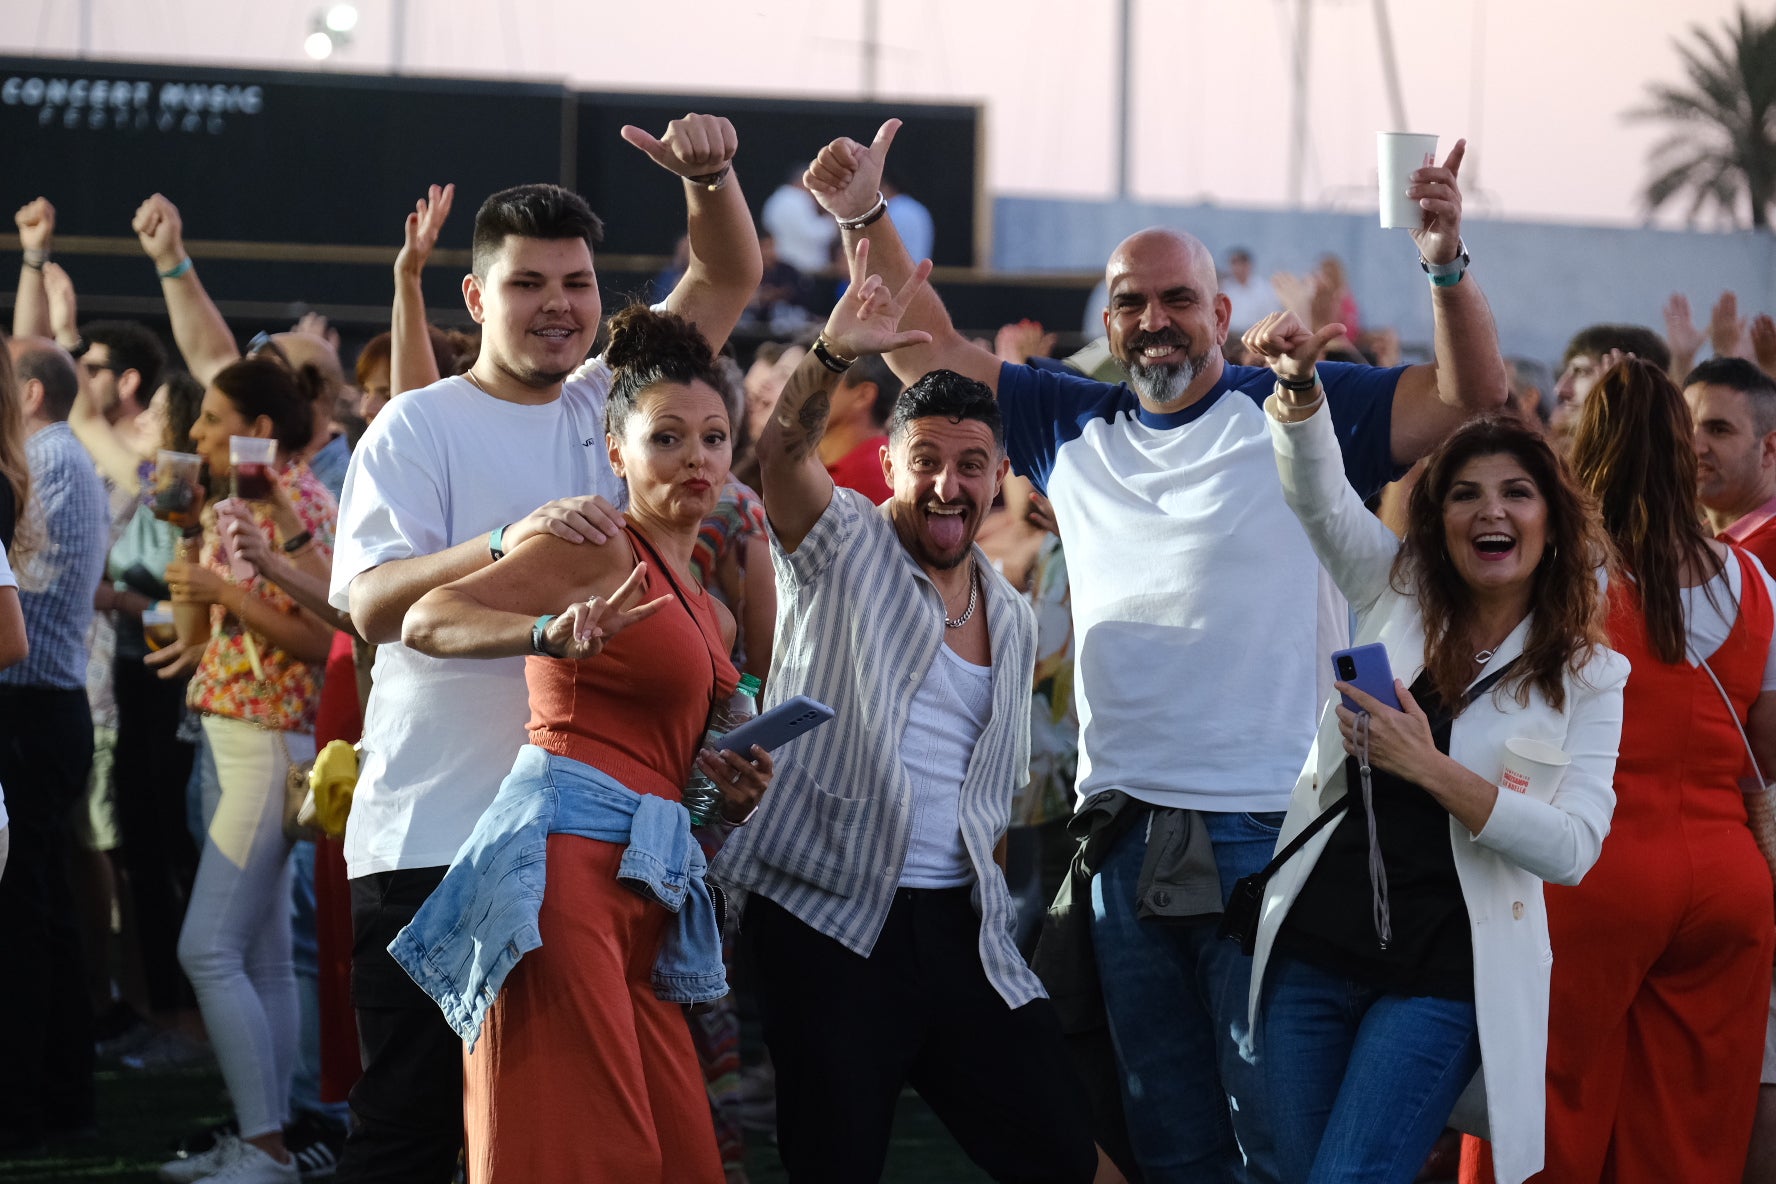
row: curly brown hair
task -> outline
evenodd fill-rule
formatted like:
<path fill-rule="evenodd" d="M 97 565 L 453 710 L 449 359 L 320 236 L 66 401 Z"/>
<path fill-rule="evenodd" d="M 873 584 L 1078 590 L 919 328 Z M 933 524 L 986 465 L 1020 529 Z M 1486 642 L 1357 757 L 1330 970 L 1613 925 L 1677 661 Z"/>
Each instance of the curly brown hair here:
<path fill-rule="evenodd" d="M 1595 507 L 1541 435 L 1514 417 L 1488 415 L 1469 420 L 1429 456 L 1424 474 L 1409 496 L 1407 534 L 1391 571 L 1392 587 L 1403 595 L 1416 595 L 1425 623 L 1424 664 L 1440 699 L 1458 710 L 1472 676 L 1470 635 L 1476 616 L 1474 597 L 1449 556 L 1444 525 L 1444 504 L 1457 477 L 1472 459 L 1506 454 L 1522 465 L 1547 503 L 1547 545 L 1535 571 L 1531 594 L 1531 625 L 1519 667 L 1499 687 L 1511 690 L 1519 705 L 1526 705 L 1533 687 L 1557 710 L 1565 709 L 1565 674 L 1581 669 L 1607 641 L 1605 600 L 1595 575 L 1598 568 L 1607 564 L 1612 551 Z"/>
<path fill-rule="evenodd" d="M 711 347 L 694 324 L 671 312 L 656 310 L 639 301 L 621 310 L 609 322 L 609 342 L 602 356 L 613 372 L 612 387 L 606 403 L 606 432 L 621 439 L 643 393 L 662 382 L 686 384 L 700 380 L 720 394 L 724 382 Z"/>
<path fill-rule="evenodd" d="M 1606 372 L 1586 397 L 1572 441 L 1570 462 L 1578 481 L 1599 504 L 1605 526 L 1635 584 L 1643 606 L 1649 640 L 1662 662 L 1675 663 L 1685 656 L 1685 635 L 1680 576 L 1686 564 L 1711 577 L 1722 569 L 1697 508 L 1698 474 L 1691 415 L 1681 392 L 1662 367 L 1638 357 L 1628 357 Z"/>

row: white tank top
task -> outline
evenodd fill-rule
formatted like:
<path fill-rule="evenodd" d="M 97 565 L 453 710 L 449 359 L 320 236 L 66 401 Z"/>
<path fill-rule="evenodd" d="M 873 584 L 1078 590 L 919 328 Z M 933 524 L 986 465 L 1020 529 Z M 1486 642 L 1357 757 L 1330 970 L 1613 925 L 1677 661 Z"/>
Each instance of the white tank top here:
<path fill-rule="evenodd" d="M 970 884 L 974 879 L 973 867 L 962 838 L 959 817 L 960 790 L 977 742 L 992 713 L 992 667 L 969 663 L 943 644 L 912 702 L 900 752 L 912 786 L 911 839 L 899 882 L 903 888 L 946 888 Z"/>

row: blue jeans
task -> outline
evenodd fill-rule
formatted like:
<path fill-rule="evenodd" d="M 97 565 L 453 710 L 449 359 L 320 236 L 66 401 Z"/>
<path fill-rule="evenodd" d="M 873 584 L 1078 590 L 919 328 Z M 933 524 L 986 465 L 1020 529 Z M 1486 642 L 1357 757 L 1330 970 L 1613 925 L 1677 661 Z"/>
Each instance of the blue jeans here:
<path fill-rule="evenodd" d="M 1284 1180 L 1312 1184 L 1406 1184 L 1417 1175 L 1458 1098 L 1481 1065 L 1475 1007 L 1473 1002 L 1386 994 L 1281 954 L 1268 965 L 1260 1020 L 1259 1061 L 1270 1106 L 1288 1119 L 1273 1130 L 1278 1163 Z"/>
<path fill-rule="evenodd" d="M 1218 936 L 1214 922 L 1188 924 L 1136 919 L 1136 889 L 1147 846 L 1145 825 L 1136 825 L 1118 840 L 1092 884 L 1093 941 L 1113 1043 L 1121 1072 L 1125 1115 L 1133 1151 L 1148 1184 L 1199 1184 L 1205 1182 L 1272 1184 L 1277 1178 L 1261 1074 L 1246 1057 L 1248 992 L 1252 959 Z M 1237 879 L 1262 869 L 1272 857 L 1283 815 L 1203 814 L 1216 855 L 1224 905 Z"/>
<path fill-rule="evenodd" d="M 291 882 L 292 958 L 297 987 L 301 1021 L 296 1061 L 291 1084 L 291 1109 L 304 1110 L 328 1116 L 343 1125 L 349 1122 L 350 1111 L 346 1103 L 324 1103 L 320 1096 L 321 1056 L 320 1007 L 318 989 L 318 950 L 315 878 L 315 847 L 313 842 L 297 842 L 291 856 Z"/>

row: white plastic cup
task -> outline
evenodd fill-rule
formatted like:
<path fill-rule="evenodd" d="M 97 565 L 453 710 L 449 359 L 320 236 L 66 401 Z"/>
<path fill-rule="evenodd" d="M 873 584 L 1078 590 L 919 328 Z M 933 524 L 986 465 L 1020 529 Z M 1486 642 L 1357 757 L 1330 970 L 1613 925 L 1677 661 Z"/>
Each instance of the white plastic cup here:
<path fill-rule="evenodd" d="M 1515 737 L 1505 740 L 1506 751 L 1499 788 L 1528 795 L 1544 802 L 1550 801 L 1571 761 L 1570 756 L 1551 744 L 1535 739 Z"/>
<path fill-rule="evenodd" d="M 1422 211 L 1415 200 L 1406 196 L 1411 183 L 1411 174 L 1421 168 L 1434 165 L 1438 136 L 1430 134 L 1379 132 L 1377 136 L 1379 217 L 1381 229 L 1416 229 L 1422 225 Z"/>

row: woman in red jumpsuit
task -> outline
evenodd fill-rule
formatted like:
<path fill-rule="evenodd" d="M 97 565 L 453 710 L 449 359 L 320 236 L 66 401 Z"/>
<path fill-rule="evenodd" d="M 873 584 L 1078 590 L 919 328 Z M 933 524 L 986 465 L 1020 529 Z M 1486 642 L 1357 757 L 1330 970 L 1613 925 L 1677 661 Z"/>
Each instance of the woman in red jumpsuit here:
<path fill-rule="evenodd" d="M 1673 382 L 1650 363 L 1629 357 L 1613 367 L 1586 400 L 1571 457 L 1578 480 L 1596 496 L 1623 563 L 1611 580 L 1611 646 L 1630 659 L 1612 829 L 1598 862 L 1578 886 L 1546 889 L 1553 965 L 1548 1048 L 1546 1165 L 1535 1180 L 1555 1184 L 1739 1184 L 1756 1106 L 1776 933 L 1771 875 L 1749 828 L 1740 777 L 1747 768 L 1745 726 L 1762 769 L 1776 776 L 1776 695 L 1770 695 L 1770 647 L 1775 616 L 1768 577 L 1750 555 L 1715 541 L 1695 513 L 1696 468 L 1688 410 Z M 1464 1182 L 1491 1177 L 1481 1146 L 1471 1142 L 1464 1156 Z"/>

